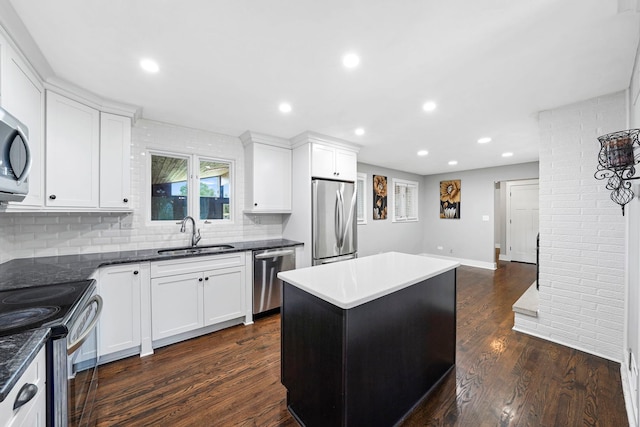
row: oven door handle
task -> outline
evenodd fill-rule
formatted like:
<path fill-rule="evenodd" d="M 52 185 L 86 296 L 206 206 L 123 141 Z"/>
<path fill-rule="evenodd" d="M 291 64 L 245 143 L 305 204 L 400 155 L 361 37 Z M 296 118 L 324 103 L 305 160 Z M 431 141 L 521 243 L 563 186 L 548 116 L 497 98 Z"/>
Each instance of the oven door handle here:
<path fill-rule="evenodd" d="M 100 295 L 95 295 L 90 299 L 89 299 L 85 307 L 85 309 L 95 302 L 97 306 L 96 313 L 88 327 L 87 327 L 76 341 L 67 345 L 67 352 L 69 355 L 76 351 L 79 347 L 80 348 L 94 328 L 99 319 L 102 309 L 103 305 L 103 301 Z"/>

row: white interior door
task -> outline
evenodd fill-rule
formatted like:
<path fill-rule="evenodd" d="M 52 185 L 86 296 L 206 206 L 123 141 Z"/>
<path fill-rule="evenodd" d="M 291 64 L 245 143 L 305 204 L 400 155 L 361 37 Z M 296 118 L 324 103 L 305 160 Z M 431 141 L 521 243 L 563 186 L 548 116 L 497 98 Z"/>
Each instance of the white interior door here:
<path fill-rule="evenodd" d="M 510 185 L 509 197 L 510 205 L 509 209 L 508 234 L 509 241 L 508 241 L 510 260 L 531 263 L 536 263 L 536 238 L 539 227 L 539 184 L 529 182 L 520 184 L 515 183 Z"/>

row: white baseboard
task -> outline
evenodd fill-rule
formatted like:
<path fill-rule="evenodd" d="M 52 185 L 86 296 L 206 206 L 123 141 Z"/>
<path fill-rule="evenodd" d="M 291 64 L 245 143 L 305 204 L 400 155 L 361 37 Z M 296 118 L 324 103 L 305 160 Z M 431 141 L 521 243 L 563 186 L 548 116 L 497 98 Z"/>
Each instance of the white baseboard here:
<path fill-rule="evenodd" d="M 629 426 L 632 427 L 638 427 L 638 423 L 636 417 L 634 409 L 633 398 L 633 394 L 631 390 L 630 380 L 627 367 L 623 362 L 620 369 L 621 380 L 626 409 L 628 418 Z"/>
<path fill-rule="evenodd" d="M 510 262 L 511 260 L 509 256 L 505 254 L 500 254 L 499 256 L 499 260 L 502 261 Z"/>
<path fill-rule="evenodd" d="M 422 253 L 418 255 L 450 260 L 456 261 L 463 265 L 467 266 L 480 268 L 492 270 L 496 270 L 497 268 L 496 263 L 492 262 L 488 262 L 459 258 L 440 255 L 428 253 Z"/>
<path fill-rule="evenodd" d="M 514 325 L 512 328 L 514 331 L 539 338 L 548 341 L 570 348 L 589 354 L 617 363 L 621 363 L 621 361 L 615 358 L 590 350 L 580 347 L 581 346 L 569 345 L 568 343 L 540 334 L 530 331 L 532 330 L 524 329 L 520 328 Z"/>

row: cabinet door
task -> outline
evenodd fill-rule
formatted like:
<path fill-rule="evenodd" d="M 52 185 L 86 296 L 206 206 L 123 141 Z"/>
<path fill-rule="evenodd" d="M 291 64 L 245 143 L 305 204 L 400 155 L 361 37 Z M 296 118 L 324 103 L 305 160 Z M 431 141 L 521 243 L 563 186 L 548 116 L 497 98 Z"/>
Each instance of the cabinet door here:
<path fill-rule="evenodd" d="M 23 427 L 44 427 L 46 423 L 46 362 L 45 347 L 42 347 L 34 359 L 25 370 L 13 387 L 9 389 L 8 393 L 0 404 L 0 426 Z M 37 388 L 36 395 L 28 402 L 16 410 L 12 409 L 21 389 L 26 384 L 34 384 Z"/>
<path fill-rule="evenodd" d="M 99 355 L 102 356 L 120 351 L 126 350 L 140 346 L 141 340 L 141 284 L 138 264 L 127 264 L 122 266 L 104 267 L 99 270 L 98 291 L 104 302 L 103 308 L 98 327 L 99 343 L 98 347 Z"/>
<path fill-rule="evenodd" d="M 245 271 L 243 267 L 233 267 L 223 269 L 213 270 L 205 273 L 204 299 L 205 325 L 206 326 L 243 316 L 243 296 Z"/>
<path fill-rule="evenodd" d="M 98 207 L 99 177 L 99 112 L 90 107 L 52 92 L 48 91 L 46 102 L 46 205 L 52 207 Z"/>
<path fill-rule="evenodd" d="M 253 150 L 253 205 L 251 209 L 257 211 L 261 210 L 270 211 L 291 210 L 291 150 L 289 149 L 260 144 L 254 144 Z"/>
<path fill-rule="evenodd" d="M 27 404 L 21 408 L 23 412 L 14 419 L 8 426 L 13 427 L 46 427 L 46 394 L 45 390 L 39 390 L 35 397 Z M 42 388 L 44 388 L 44 384 L 42 384 Z"/>
<path fill-rule="evenodd" d="M 131 122 L 130 118 L 107 113 L 100 113 L 100 208 L 115 208 L 126 209 L 130 208 L 130 195 L 131 187 L 130 178 Z"/>
<path fill-rule="evenodd" d="M 1 79 L 2 106 L 25 125 L 28 131 L 29 145 L 32 157 L 32 168 L 28 178 L 29 188 L 28 194 L 22 202 L 10 202 L 10 205 L 40 207 L 44 204 L 44 156 L 43 131 L 44 115 L 43 111 L 44 91 L 39 81 L 11 48 L 7 48 L 3 60 Z"/>
<path fill-rule="evenodd" d="M 203 326 L 203 273 L 190 273 L 181 275 L 171 276 L 152 279 L 151 283 L 152 315 L 152 339 L 157 340 L 193 330 Z"/>
<path fill-rule="evenodd" d="M 336 177 L 341 180 L 352 181 L 356 182 L 357 176 L 357 154 L 354 152 L 340 149 L 336 149 L 335 153 Z"/>
<path fill-rule="evenodd" d="M 334 163 L 335 159 L 335 148 L 315 143 L 312 146 L 312 177 L 335 179 L 336 177 L 335 172 L 336 172 Z"/>

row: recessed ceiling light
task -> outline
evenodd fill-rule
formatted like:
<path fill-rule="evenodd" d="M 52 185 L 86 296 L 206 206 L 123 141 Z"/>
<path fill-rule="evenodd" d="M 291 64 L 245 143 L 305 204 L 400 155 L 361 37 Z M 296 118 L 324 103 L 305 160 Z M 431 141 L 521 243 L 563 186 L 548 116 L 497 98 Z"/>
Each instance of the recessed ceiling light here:
<path fill-rule="evenodd" d="M 156 61 L 146 58 L 148 59 L 143 59 L 140 61 L 140 65 L 142 69 L 150 73 L 157 73 L 159 70 L 159 66 Z"/>
<path fill-rule="evenodd" d="M 502 157 L 509 157 L 513 156 L 513 153 L 511 152 L 504 152 L 506 153 L 502 153 Z"/>
<path fill-rule="evenodd" d="M 348 53 L 343 56 L 343 65 L 347 68 L 354 68 L 358 66 L 360 62 L 360 59 L 358 55 L 354 53 Z"/>
<path fill-rule="evenodd" d="M 356 128 L 358 129 L 354 129 L 356 130 L 354 131 L 357 136 L 361 136 L 364 135 L 365 131 L 363 128 Z"/>
<path fill-rule="evenodd" d="M 448 164 L 454 166 L 452 165 L 456 165 L 459 163 L 455 160 L 451 160 L 453 161 L 449 161 Z"/>
<path fill-rule="evenodd" d="M 284 102 L 279 105 L 279 110 L 283 113 L 288 113 L 292 111 L 292 108 L 290 104 L 285 102 Z"/>
<path fill-rule="evenodd" d="M 478 143 L 482 144 L 486 143 L 491 142 L 492 139 L 489 137 L 483 137 L 477 140 Z"/>
<path fill-rule="evenodd" d="M 424 156 L 428 155 L 428 151 L 426 150 L 421 150 L 417 152 L 417 155 L 420 156 Z"/>
<path fill-rule="evenodd" d="M 435 102 L 431 101 L 428 101 L 423 104 L 423 110 L 427 112 L 431 112 L 435 110 L 437 106 Z"/>

